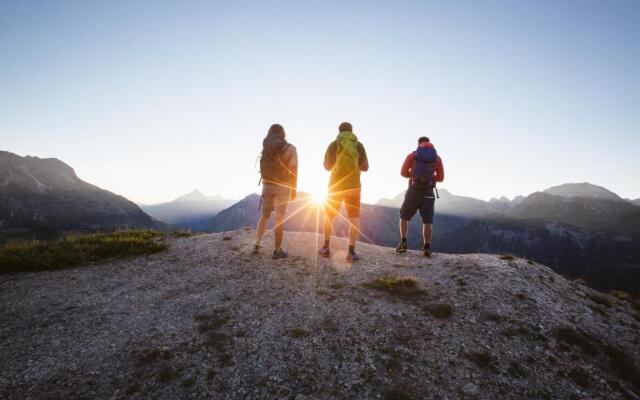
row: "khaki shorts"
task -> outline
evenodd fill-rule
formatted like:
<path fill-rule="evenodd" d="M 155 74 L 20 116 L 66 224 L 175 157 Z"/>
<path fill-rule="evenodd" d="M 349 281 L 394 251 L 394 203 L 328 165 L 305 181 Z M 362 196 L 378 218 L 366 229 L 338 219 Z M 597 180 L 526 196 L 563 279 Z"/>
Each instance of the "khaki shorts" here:
<path fill-rule="evenodd" d="M 262 197 L 261 210 L 271 212 L 277 209 L 278 212 L 282 213 L 286 213 L 287 208 L 290 200 L 291 192 L 290 188 L 283 186 L 264 182 L 262 192 Z"/>

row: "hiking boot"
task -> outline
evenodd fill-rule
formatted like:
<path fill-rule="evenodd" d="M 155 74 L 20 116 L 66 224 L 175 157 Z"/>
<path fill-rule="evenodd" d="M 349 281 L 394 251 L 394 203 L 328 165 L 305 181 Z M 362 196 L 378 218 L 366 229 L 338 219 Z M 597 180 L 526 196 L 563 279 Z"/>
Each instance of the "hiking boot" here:
<path fill-rule="evenodd" d="M 396 248 L 396 252 L 399 253 L 406 253 L 408 250 L 408 246 L 407 242 L 401 242 Z"/>
<path fill-rule="evenodd" d="M 329 257 L 330 255 L 330 251 L 329 247 L 324 246 L 319 250 L 319 254 L 324 257 Z"/>
<path fill-rule="evenodd" d="M 259 254 L 260 250 L 260 245 L 254 245 L 252 252 L 252 254 Z"/>
<path fill-rule="evenodd" d="M 359 260 L 360 258 L 355 252 L 353 253 L 348 253 L 347 258 L 346 256 L 346 261 L 349 262 L 355 262 Z"/>
<path fill-rule="evenodd" d="M 274 250 L 272 254 L 272 258 L 275 259 L 283 259 L 288 257 L 288 253 L 282 249 L 278 249 L 280 250 Z"/>
<path fill-rule="evenodd" d="M 423 251 L 425 257 L 430 258 L 431 258 L 432 254 L 431 253 L 430 248 L 424 248 Z"/>

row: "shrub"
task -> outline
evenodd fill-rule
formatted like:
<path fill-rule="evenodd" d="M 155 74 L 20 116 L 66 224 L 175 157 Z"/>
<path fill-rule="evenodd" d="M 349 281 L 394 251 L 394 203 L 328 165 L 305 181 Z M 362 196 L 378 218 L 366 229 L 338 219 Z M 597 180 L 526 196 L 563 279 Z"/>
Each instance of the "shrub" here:
<path fill-rule="evenodd" d="M 63 269 L 100 261 L 106 261 L 135 256 L 150 254 L 165 250 L 167 245 L 154 239 L 160 236 L 158 232 L 146 230 L 126 231 L 112 233 L 75 235 L 52 241 L 27 241 L 9 242 L 0 249 L 0 273 L 51 270 Z"/>
<path fill-rule="evenodd" d="M 309 334 L 306 330 L 302 328 L 297 327 L 293 329 L 292 329 L 290 333 L 290 336 L 294 338 L 302 338 L 308 336 Z"/>
<path fill-rule="evenodd" d="M 453 313 L 453 305 L 446 303 L 431 303 L 433 304 L 428 304 L 423 308 L 427 313 L 435 318 L 442 319 L 450 318 Z"/>
<path fill-rule="evenodd" d="M 612 305 L 611 299 L 607 296 L 603 294 L 595 293 L 588 293 L 587 295 L 594 303 L 602 305 L 608 308 L 610 308 Z"/>
<path fill-rule="evenodd" d="M 590 335 L 584 332 L 576 330 L 570 327 L 562 327 L 554 330 L 554 334 L 557 340 L 568 345 L 576 346 L 583 350 L 586 353 L 590 355 L 595 355 L 598 351 L 596 340 Z"/>
<path fill-rule="evenodd" d="M 376 290 L 383 291 L 402 298 L 411 298 L 421 296 L 425 293 L 418 285 L 416 277 L 404 276 L 399 277 L 391 275 L 385 275 L 363 285 L 366 287 L 371 288 Z"/>
<path fill-rule="evenodd" d="M 499 258 L 502 260 L 512 261 L 516 259 L 515 258 L 513 255 L 509 254 L 503 254 L 505 255 L 501 255 Z"/>
<path fill-rule="evenodd" d="M 178 238 L 195 236 L 196 234 L 190 231 L 184 230 L 177 230 L 179 231 L 174 231 L 170 233 L 170 236 L 174 238 Z"/>
<path fill-rule="evenodd" d="M 493 357 L 489 353 L 483 352 L 473 352 L 466 355 L 467 358 L 479 367 L 484 368 L 491 366 L 493 362 Z"/>

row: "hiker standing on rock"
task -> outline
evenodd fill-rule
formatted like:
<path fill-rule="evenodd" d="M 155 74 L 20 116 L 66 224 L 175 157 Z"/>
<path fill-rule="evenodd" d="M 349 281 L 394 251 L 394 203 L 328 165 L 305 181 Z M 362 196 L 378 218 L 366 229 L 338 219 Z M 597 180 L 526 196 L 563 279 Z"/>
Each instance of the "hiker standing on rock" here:
<path fill-rule="evenodd" d="M 319 250 L 320 256 L 330 257 L 330 241 L 334 218 L 338 213 L 342 202 L 344 201 L 349 223 L 349 246 L 347 261 L 352 262 L 358 261 L 359 257 L 355 252 L 355 246 L 360 230 L 359 218 L 360 214 L 361 187 L 360 176 L 361 171 L 367 171 L 369 167 L 366 151 L 353 132 L 352 125 L 348 122 L 344 122 L 339 125 L 339 133 L 336 139 L 328 147 L 325 154 L 324 164 L 325 169 L 331 172 L 328 192 L 325 207 L 323 231 L 324 235 L 324 246 Z"/>
<path fill-rule="evenodd" d="M 444 170 L 442 161 L 433 145 L 427 137 L 419 137 L 418 142 L 418 148 L 407 156 L 401 168 L 401 175 L 409 180 L 409 185 L 400 212 L 400 225 L 401 242 L 396 248 L 397 253 L 406 253 L 408 249 L 407 238 L 409 222 L 419 209 L 423 224 L 423 235 L 424 243 L 423 252 L 426 257 L 431 257 L 431 244 L 435 197 L 434 192 L 437 182 L 444 181 Z"/>
<path fill-rule="evenodd" d="M 266 225 L 273 211 L 275 210 L 275 247 L 271 257 L 275 259 L 287 258 L 288 254 L 282 247 L 284 223 L 286 213 L 289 202 L 295 200 L 297 188 L 297 178 L 298 160 L 296 148 L 286 141 L 284 128 L 278 124 L 274 124 L 270 128 L 266 137 L 263 141 L 263 147 L 260 162 L 261 181 L 263 185 L 260 207 L 262 211 L 257 227 L 255 247 L 253 252 L 258 253 Z"/>

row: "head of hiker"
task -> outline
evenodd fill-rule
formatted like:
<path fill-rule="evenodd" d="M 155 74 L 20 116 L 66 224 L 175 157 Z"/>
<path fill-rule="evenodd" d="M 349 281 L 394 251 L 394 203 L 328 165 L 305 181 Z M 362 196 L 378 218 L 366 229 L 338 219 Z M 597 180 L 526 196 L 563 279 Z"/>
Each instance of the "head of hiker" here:
<path fill-rule="evenodd" d="M 339 126 L 339 132 L 352 132 L 353 130 L 351 123 L 347 122 L 342 122 Z"/>
<path fill-rule="evenodd" d="M 418 139 L 418 144 L 421 145 L 423 143 L 428 142 L 426 143 L 430 142 L 429 138 L 425 136 L 423 136 Z"/>
<path fill-rule="evenodd" d="M 263 149 L 269 152 L 277 153 L 281 151 L 287 143 L 285 131 L 282 125 L 278 124 L 273 124 L 269 129 L 267 135 L 263 141 Z"/>

